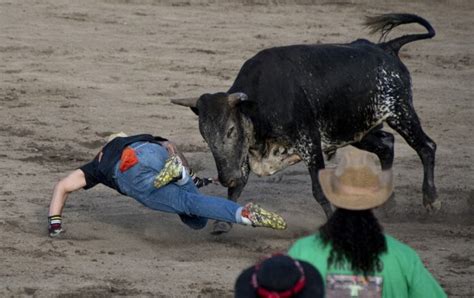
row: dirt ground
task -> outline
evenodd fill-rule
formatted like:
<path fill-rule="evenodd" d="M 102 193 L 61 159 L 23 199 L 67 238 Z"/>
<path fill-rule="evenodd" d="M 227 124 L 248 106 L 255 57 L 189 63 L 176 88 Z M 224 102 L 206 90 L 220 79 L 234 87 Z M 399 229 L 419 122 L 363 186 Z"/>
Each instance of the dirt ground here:
<path fill-rule="evenodd" d="M 400 55 L 412 73 L 415 106 L 425 130 L 437 143 L 436 182 L 443 207 L 437 215 L 427 215 L 421 203 L 422 165 L 416 153 L 397 135 L 395 165 L 396 199 L 377 212 L 387 232 L 414 247 L 430 270 L 451 297 L 473 297 L 474 255 L 474 168 L 473 104 L 474 60 L 474 3 L 467 1 L 336 1 L 185 1 L 119 0 L 77 1 L 67 0 L 29 1 L 1 0 L 0 5 L 0 163 L 2 181 L 0 187 L 0 296 L 158 296 L 219 297 L 232 296 L 234 280 L 239 272 L 266 254 L 286 250 L 297 237 L 313 233 L 325 220 L 322 210 L 312 197 L 309 176 L 301 163 L 267 179 L 252 176 L 242 196 L 242 202 L 253 200 L 282 214 L 289 222 L 289 230 L 278 232 L 238 226 L 225 236 L 210 236 L 210 226 L 201 231 L 192 231 L 182 224 L 176 215 L 155 212 L 103 186 L 71 195 L 64 212 L 65 234 L 59 239 L 50 239 L 46 232 L 48 207 L 54 183 L 68 172 L 93 157 L 109 133 L 123 130 L 131 134 L 145 132 L 168 137 L 176 142 L 203 175 L 215 174 L 214 161 L 198 131 L 197 118 L 190 110 L 170 104 L 169 99 L 227 90 L 244 61 L 262 49 L 274 46 L 304 43 L 348 42 L 358 38 L 378 40 L 360 25 L 365 15 L 400 11 L 419 14 L 431 22 L 438 33 L 433 40 L 416 42 L 404 47 Z M 409 25 L 392 33 L 392 37 L 409 32 L 422 32 L 421 28 Z M 203 191 L 216 195 L 225 195 L 226 189 L 211 185 Z"/>

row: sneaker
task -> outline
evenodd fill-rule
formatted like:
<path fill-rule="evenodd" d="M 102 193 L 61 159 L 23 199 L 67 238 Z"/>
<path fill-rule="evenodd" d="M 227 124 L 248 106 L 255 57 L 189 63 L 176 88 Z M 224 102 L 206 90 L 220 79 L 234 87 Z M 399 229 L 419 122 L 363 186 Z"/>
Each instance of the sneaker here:
<path fill-rule="evenodd" d="M 247 203 L 243 208 L 241 214 L 243 218 L 248 220 L 252 226 L 257 227 L 266 227 L 278 230 L 282 230 L 286 229 L 287 225 L 285 221 L 282 217 L 275 213 L 267 211 L 262 208 L 258 205 L 253 203 Z"/>
<path fill-rule="evenodd" d="M 177 155 L 173 155 L 167 159 L 163 168 L 156 177 L 154 181 L 154 185 L 157 189 L 164 186 L 171 182 L 176 181 L 182 178 L 182 175 L 184 167 L 182 164 L 181 160 Z"/>

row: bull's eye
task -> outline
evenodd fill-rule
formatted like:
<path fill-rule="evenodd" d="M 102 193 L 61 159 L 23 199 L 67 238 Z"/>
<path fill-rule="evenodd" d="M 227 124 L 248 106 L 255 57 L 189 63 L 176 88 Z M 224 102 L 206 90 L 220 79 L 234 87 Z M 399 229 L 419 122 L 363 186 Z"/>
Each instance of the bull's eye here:
<path fill-rule="evenodd" d="M 236 127 L 231 127 L 227 132 L 227 138 L 231 138 L 234 132 L 235 128 Z"/>

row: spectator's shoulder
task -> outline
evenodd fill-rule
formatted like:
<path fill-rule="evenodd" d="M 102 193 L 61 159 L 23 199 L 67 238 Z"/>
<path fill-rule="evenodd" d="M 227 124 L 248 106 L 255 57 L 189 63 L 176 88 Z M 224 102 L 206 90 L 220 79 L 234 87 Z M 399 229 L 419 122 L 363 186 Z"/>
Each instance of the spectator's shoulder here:
<path fill-rule="evenodd" d="M 295 242 L 292 246 L 292 248 L 303 248 L 310 247 L 314 248 L 320 245 L 321 245 L 322 242 L 320 237 L 319 234 L 313 234 L 299 239 L 295 241 Z"/>
<path fill-rule="evenodd" d="M 415 252 L 410 246 L 404 243 L 389 235 L 385 234 L 385 237 L 387 242 L 387 246 L 392 249 L 399 251 L 404 251 Z"/>
<path fill-rule="evenodd" d="M 305 244 L 309 243 L 313 243 L 318 240 L 319 240 L 320 237 L 319 234 L 312 234 L 298 239 L 296 242 L 299 243 Z"/>
<path fill-rule="evenodd" d="M 408 245 L 398 240 L 391 236 L 387 235 L 385 235 L 387 243 L 388 253 L 392 255 L 397 257 L 399 260 L 403 260 L 406 262 L 411 263 L 414 261 L 419 260 L 419 257 L 416 251 Z"/>

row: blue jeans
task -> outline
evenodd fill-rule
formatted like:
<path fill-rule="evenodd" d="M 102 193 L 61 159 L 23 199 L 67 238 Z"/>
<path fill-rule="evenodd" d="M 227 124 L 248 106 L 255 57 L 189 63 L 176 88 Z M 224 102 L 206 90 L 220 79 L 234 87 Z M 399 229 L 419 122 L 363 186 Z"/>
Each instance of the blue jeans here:
<path fill-rule="evenodd" d="M 115 168 L 115 176 L 117 184 L 121 192 L 135 199 L 139 202 L 151 209 L 178 214 L 183 222 L 190 227 L 194 229 L 201 229 L 205 227 L 208 219 L 212 219 L 235 223 L 240 223 L 240 210 L 241 206 L 234 202 L 226 199 L 204 195 L 199 193 L 191 178 L 183 185 L 179 185 L 171 183 L 158 189 L 154 187 L 153 183 L 156 176 L 163 167 L 165 162 L 168 157 L 168 151 L 158 144 L 143 142 L 136 142 L 129 146 L 134 148 L 139 162 L 135 165 L 122 173 L 119 169 L 120 160 Z"/>

